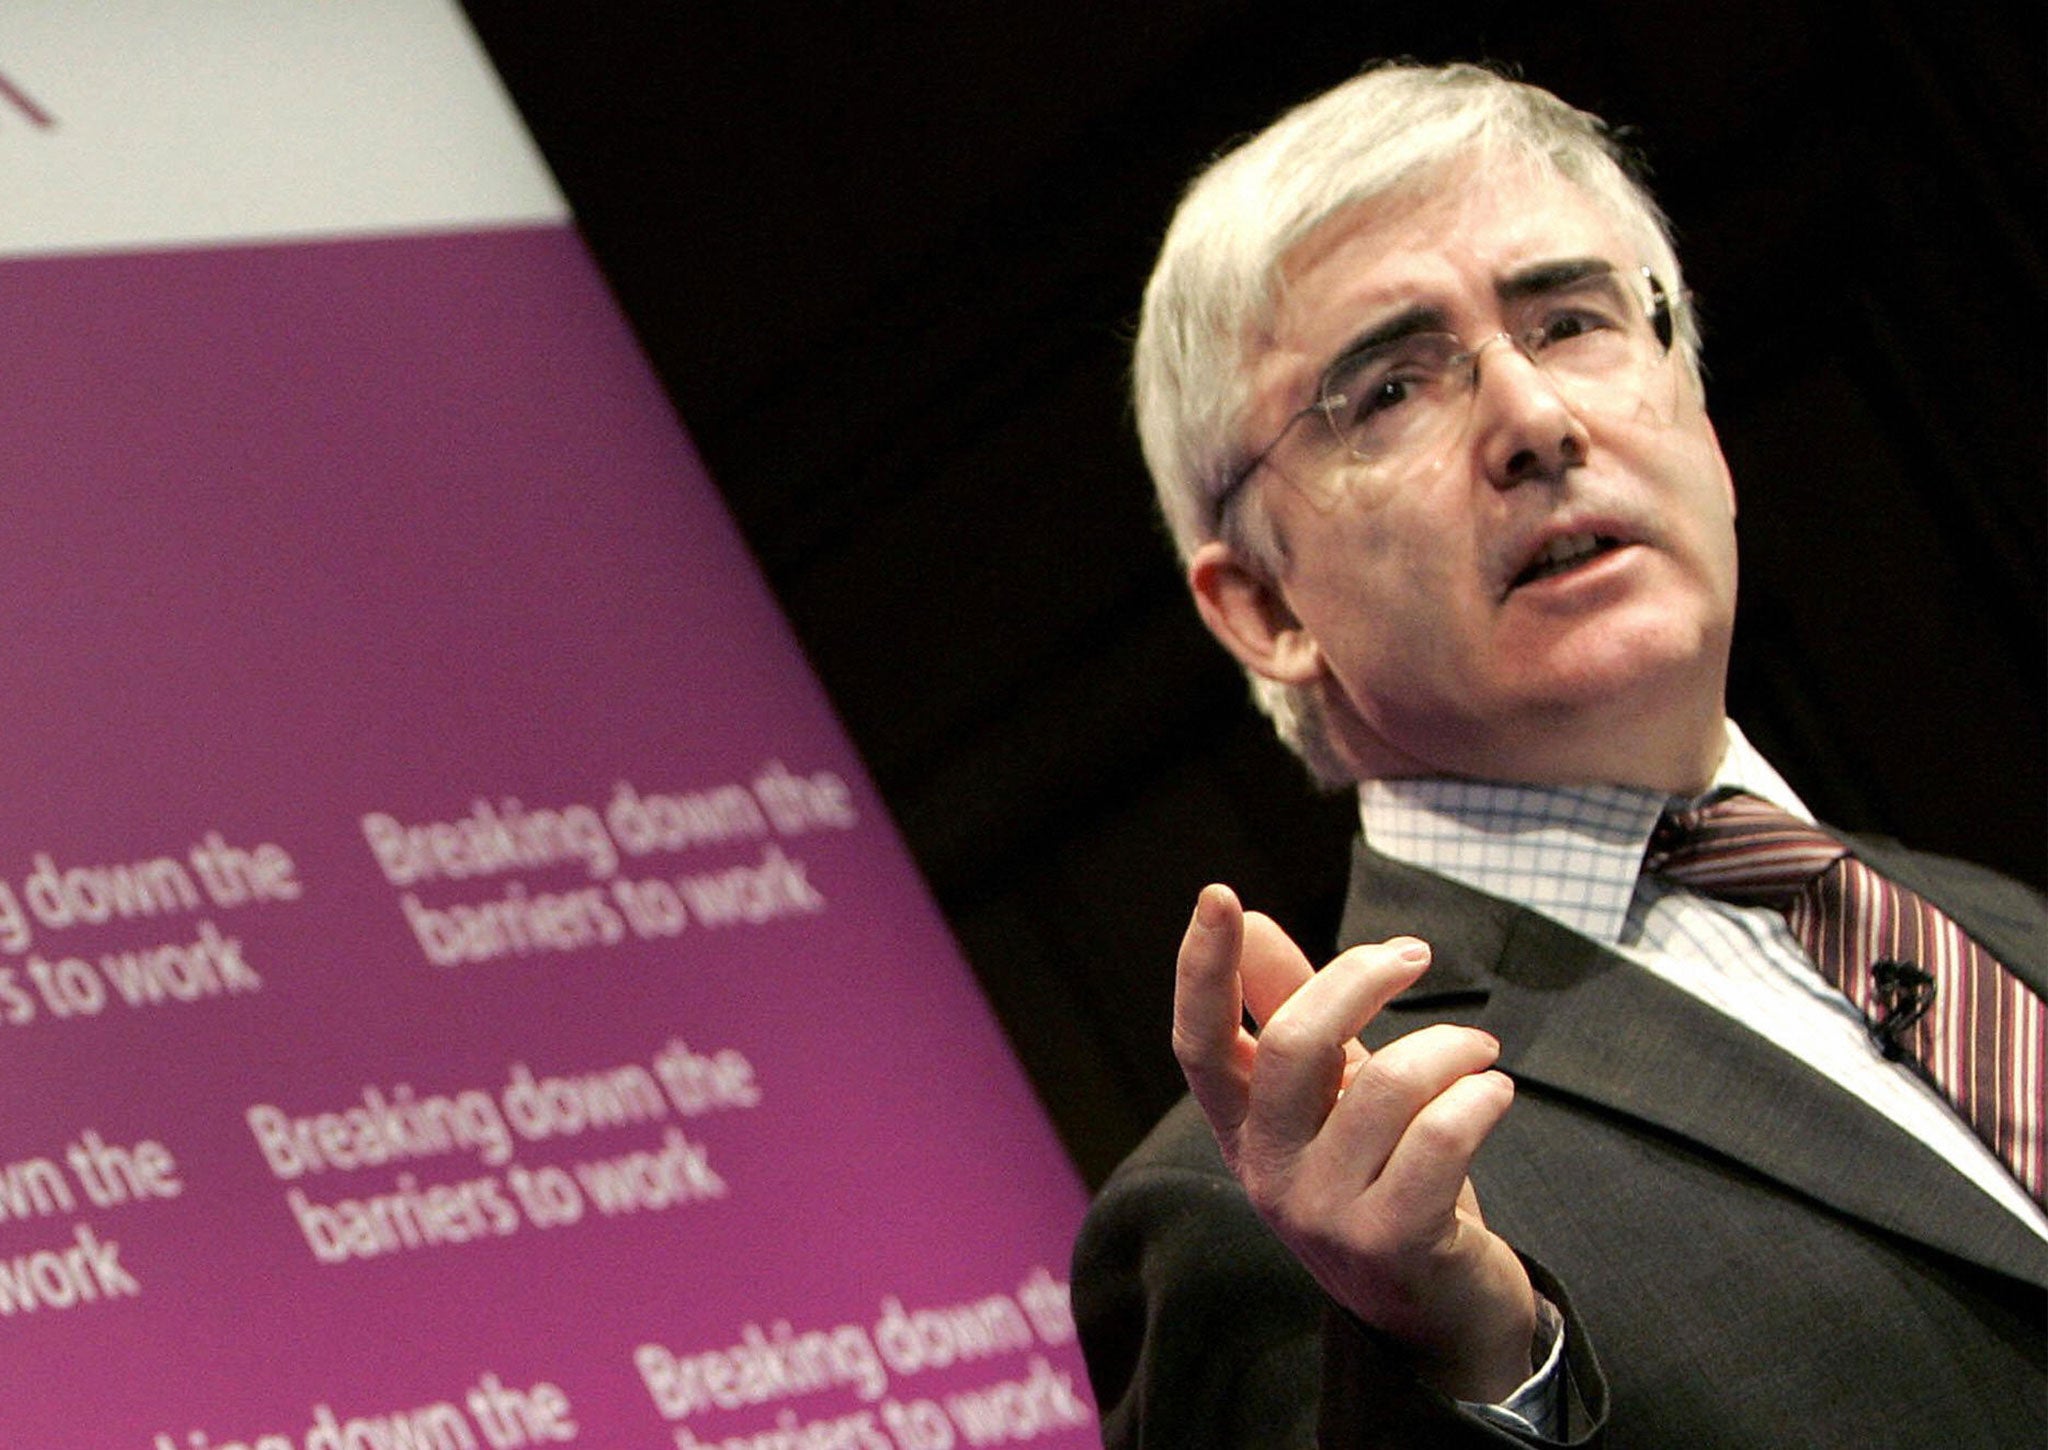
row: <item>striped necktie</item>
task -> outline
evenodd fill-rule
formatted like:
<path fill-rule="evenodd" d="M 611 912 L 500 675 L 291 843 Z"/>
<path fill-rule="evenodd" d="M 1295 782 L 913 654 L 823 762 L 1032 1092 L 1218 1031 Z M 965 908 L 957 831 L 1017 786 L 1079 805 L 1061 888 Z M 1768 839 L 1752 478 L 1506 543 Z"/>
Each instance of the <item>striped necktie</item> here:
<path fill-rule="evenodd" d="M 1866 1016 L 1876 1045 L 1890 1058 L 1909 1058 L 2003 1161 L 2034 1200 L 2048 1204 L 2048 1144 L 2044 1144 L 2044 1090 L 2048 1081 L 2048 1005 L 1926 899 L 1864 866 L 1838 839 L 1750 794 L 1734 793 L 1693 809 L 1666 813 L 1653 834 L 1645 869 L 1710 896 L 1742 905 L 1765 905 L 1780 910 L 1824 977 Z"/>

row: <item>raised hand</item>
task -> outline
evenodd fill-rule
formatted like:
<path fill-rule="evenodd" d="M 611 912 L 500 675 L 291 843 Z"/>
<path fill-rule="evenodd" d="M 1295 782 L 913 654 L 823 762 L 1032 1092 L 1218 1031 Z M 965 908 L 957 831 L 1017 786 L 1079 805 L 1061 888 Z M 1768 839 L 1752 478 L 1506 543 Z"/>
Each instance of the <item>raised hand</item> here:
<path fill-rule="evenodd" d="M 1318 973 L 1277 923 L 1243 909 L 1228 887 L 1210 886 L 1203 891 L 1179 953 L 1174 1014 L 1174 1051 L 1228 1163 L 1263 1219 L 1332 1297 L 1361 1320 L 1403 1346 L 1423 1380 L 1455 1398 L 1488 1403 L 1503 1399 L 1528 1377 L 1536 1319 L 1534 1291 L 1514 1250 L 1485 1227 L 1467 1172 L 1473 1155 L 1513 1101 L 1512 1081 L 1492 1067 L 1500 1045 L 1483 1031 L 1446 1024 L 1429 1025 L 1369 1054 L 1356 1037 L 1389 1000 L 1421 976 L 1430 960 L 1427 944 L 1407 937 L 1347 950 Z M 1246 1008 L 1262 1027 L 1256 1037 L 1242 1025 Z"/>

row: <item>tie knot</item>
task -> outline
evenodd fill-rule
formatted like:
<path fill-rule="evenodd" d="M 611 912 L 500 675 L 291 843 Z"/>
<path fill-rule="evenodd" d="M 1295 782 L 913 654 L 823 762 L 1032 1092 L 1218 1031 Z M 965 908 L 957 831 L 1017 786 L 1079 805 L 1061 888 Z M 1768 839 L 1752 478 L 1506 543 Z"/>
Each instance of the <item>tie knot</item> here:
<path fill-rule="evenodd" d="M 1717 898 L 1743 903 L 1779 904 L 1849 853 L 1846 847 L 1826 832 L 1753 795 L 1738 792 L 1694 808 L 1665 813 L 1653 831 L 1644 869 Z"/>

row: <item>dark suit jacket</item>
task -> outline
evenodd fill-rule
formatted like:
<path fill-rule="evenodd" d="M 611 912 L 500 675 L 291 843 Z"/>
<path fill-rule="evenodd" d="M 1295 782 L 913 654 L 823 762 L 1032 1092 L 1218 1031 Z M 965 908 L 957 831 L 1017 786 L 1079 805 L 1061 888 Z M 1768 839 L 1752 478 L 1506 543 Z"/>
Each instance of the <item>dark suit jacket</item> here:
<path fill-rule="evenodd" d="M 1523 1254 L 1543 1291 L 1565 1311 L 1575 1405 L 1573 1441 L 1664 1450 L 1830 1446 L 2006 1450 L 2048 1444 L 2048 1246 L 1915 1140 L 1788 1054 L 1636 966 L 1541 916 L 1360 848 L 1342 934 L 1346 945 L 1411 932 L 1433 943 L 1433 968 L 1367 1031 L 1371 1043 L 1440 1019 L 1476 1024 L 1497 1035 L 1518 1099 L 1476 1158 L 1472 1175 L 1487 1222 Z M 1184 1100 L 1104 1186 L 1076 1247 L 1073 1296 L 1109 1446 L 1277 1450 L 1321 1444 L 1423 1447 L 1520 1443 L 1408 1378 L 1394 1354 L 1331 1304 L 1253 1214 L 1192 1103 Z M 2048 991 L 2048 901 L 1979 868 L 1859 841 L 1862 858 L 1936 902 L 2040 992 Z"/>

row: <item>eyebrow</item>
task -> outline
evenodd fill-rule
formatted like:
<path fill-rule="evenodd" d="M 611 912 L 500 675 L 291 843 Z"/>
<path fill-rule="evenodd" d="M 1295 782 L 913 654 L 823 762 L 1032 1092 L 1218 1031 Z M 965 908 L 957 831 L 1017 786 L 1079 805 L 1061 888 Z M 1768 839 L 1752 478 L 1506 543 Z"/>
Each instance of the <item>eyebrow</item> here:
<path fill-rule="evenodd" d="M 1610 279 L 1616 275 L 1616 268 L 1610 261 L 1597 257 L 1579 257 L 1538 263 L 1511 274 L 1495 284 L 1496 297 L 1503 302 L 1517 301 L 1565 289 L 1594 278 Z"/>
<path fill-rule="evenodd" d="M 1617 274 L 1614 264 L 1596 255 L 1539 262 L 1512 273 L 1495 283 L 1497 299 L 1506 304 L 1565 290 L 1594 278 L 1611 279 Z M 1332 357 L 1318 375 L 1319 383 L 1352 362 L 1420 332 L 1450 332 L 1448 317 L 1441 308 L 1417 304 L 1409 307 L 1359 333 Z"/>
<path fill-rule="evenodd" d="M 1352 361 L 1419 333 L 1449 331 L 1448 318 L 1441 308 L 1414 304 L 1357 335 L 1334 355 L 1318 376 L 1325 379 Z"/>

